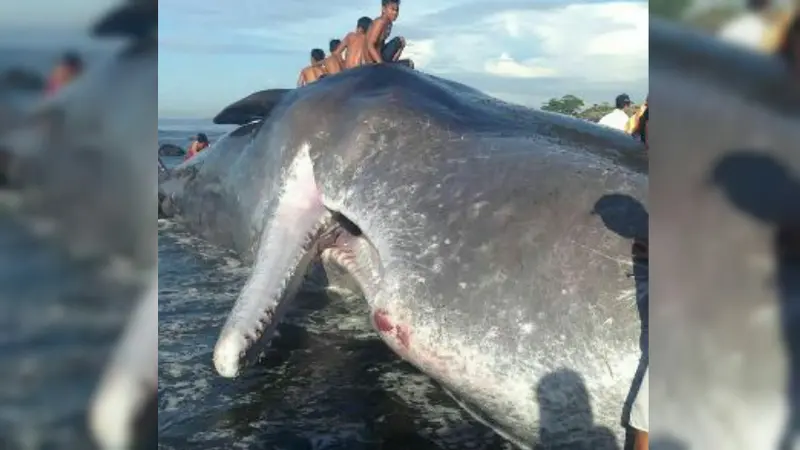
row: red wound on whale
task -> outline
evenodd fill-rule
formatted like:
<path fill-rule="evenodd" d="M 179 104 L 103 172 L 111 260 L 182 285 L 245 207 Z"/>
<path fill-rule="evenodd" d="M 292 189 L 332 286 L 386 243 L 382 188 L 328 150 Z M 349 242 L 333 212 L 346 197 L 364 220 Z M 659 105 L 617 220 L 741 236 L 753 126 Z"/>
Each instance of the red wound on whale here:
<path fill-rule="evenodd" d="M 387 311 L 383 309 L 377 309 L 373 314 L 373 320 L 377 329 L 384 333 L 388 333 L 395 332 L 395 336 L 398 341 L 404 348 L 409 349 L 410 335 L 408 328 L 402 325 L 394 325 L 391 320 Z"/>
<path fill-rule="evenodd" d="M 383 309 L 377 309 L 373 314 L 373 320 L 377 329 L 382 332 L 387 333 L 393 331 L 394 327 L 388 316 L 388 312 Z"/>

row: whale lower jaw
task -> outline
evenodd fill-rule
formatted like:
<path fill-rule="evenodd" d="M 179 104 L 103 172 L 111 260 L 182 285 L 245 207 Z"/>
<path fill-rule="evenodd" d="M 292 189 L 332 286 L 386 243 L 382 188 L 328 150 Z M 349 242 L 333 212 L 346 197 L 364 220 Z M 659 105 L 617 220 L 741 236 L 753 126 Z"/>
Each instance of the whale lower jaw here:
<path fill-rule="evenodd" d="M 215 368 L 219 375 L 228 378 L 236 378 L 245 367 L 259 358 L 277 331 L 277 327 L 289 308 L 290 301 L 297 293 L 314 254 L 316 245 L 313 234 L 309 234 L 307 238 L 309 244 L 301 247 L 294 264 L 295 269 L 287 274 L 279 284 L 285 287 L 278 294 L 270 295 L 258 283 L 264 282 L 260 274 L 252 275 L 237 301 L 236 308 L 228 318 L 215 347 L 213 358 Z"/>
<path fill-rule="evenodd" d="M 293 298 L 299 290 L 312 261 L 324 251 L 324 259 L 353 276 L 358 286 L 364 294 L 376 291 L 380 274 L 377 254 L 366 239 L 354 236 L 344 223 L 346 219 L 328 210 L 324 205 L 314 178 L 312 165 L 307 149 L 302 149 L 287 170 L 282 191 L 272 217 L 268 219 L 260 237 L 253 270 L 227 319 L 214 350 L 213 359 L 215 368 L 219 375 L 228 378 L 237 377 L 245 366 L 257 359 L 272 339 Z M 361 234 L 357 227 L 350 226 L 355 234 Z"/>
<path fill-rule="evenodd" d="M 252 272 L 234 305 L 221 332 L 213 353 L 214 366 L 219 375 L 228 378 L 236 377 L 247 364 L 252 362 L 270 342 L 281 320 L 288 308 L 289 301 L 298 290 L 309 265 L 317 241 L 330 223 L 331 215 L 323 205 L 313 174 L 313 167 L 306 146 L 301 149 L 284 174 L 284 182 L 272 215 L 264 218 L 264 226 L 257 243 L 258 247 Z M 263 214 L 258 211 L 253 214 Z"/>
<path fill-rule="evenodd" d="M 254 293 L 253 283 L 261 283 L 262 279 L 255 278 L 260 273 L 254 273 L 239 298 L 242 305 L 253 305 L 246 308 L 247 313 L 235 311 L 231 313 L 215 348 L 214 359 L 215 368 L 220 375 L 227 378 L 233 378 L 239 375 L 244 367 L 256 360 L 277 331 L 277 327 L 300 287 L 311 264 L 316 258 L 320 259 L 328 281 L 327 287 L 359 294 L 368 297 L 376 294 L 380 281 L 381 267 L 376 250 L 365 238 L 351 234 L 332 221 L 331 217 L 326 211 L 320 220 L 306 236 L 298 261 L 282 283 L 285 287 L 279 294 L 271 298 Z M 334 239 L 329 238 L 331 231 L 337 235 Z"/>

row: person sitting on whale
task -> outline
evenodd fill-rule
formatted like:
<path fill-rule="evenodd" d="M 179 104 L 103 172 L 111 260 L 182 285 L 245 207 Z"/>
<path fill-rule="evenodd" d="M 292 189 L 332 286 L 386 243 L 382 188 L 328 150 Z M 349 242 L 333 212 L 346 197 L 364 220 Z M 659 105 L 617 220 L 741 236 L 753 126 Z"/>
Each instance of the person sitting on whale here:
<path fill-rule="evenodd" d="M 325 76 L 326 72 L 324 64 L 325 56 L 324 50 L 317 48 L 311 50 L 311 64 L 303 69 L 301 71 L 297 83 L 297 87 L 302 87 L 319 79 Z"/>
<path fill-rule="evenodd" d="M 382 0 L 382 11 L 381 16 L 373 20 L 371 25 L 368 29 L 366 39 L 367 43 L 366 48 L 368 61 L 372 63 L 379 63 L 390 62 L 402 64 L 407 66 L 413 68 L 413 63 L 410 59 L 399 60 L 406 43 L 404 38 L 397 36 L 386 42 L 391 33 L 393 23 L 396 21 L 399 14 L 399 6 L 400 0 Z"/>
<path fill-rule="evenodd" d="M 340 41 L 338 39 L 334 39 L 329 42 L 330 54 L 328 57 L 324 59 L 323 64 L 326 74 L 327 75 L 333 75 L 342 71 L 343 69 L 343 62 L 340 55 L 336 54 L 335 51 L 338 47 L 340 45 Z"/>
<path fill-rule="evenodd" d="M 356 30 L 348 33 L 333 52 L 335 54 L 340 57 L 346 50 L 346 56 L 344 60 L 344 68 L 349 69 L 360 66 L 365 63 L 367 57 L 366 52 L 366 38 L 367 32 L 372 23 L 372 19 L 365 16 L 358 19 Z"/>

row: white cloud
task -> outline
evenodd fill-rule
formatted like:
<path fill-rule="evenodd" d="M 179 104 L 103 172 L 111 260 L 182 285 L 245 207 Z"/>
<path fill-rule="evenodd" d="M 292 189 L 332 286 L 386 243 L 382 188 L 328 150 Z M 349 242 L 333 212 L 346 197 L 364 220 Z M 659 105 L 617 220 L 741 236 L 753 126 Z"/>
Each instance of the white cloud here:
<path fill-rule="evenodd" d="M 550 98 L 572 93 L 590 102 L 610 101 L 621 91 L 636 97 L 646 95 L 648 70 L 648 6 L 644 0 L 615 1 L 607 3 L 583 0 L 438 0 L 404 2 L 393 34 L 405 37 L 408 43 L 402 57 L 414 59 L 417 69 L 455 80 L 510 101 L 536 106 Z M 187 62 L 196 53 L 199 64 L 212 67 L 227 80 L 234 76 L 222 67 L 235 61 L 243 67 L 238 73 L 268 72 L 272 84 L 292 84 L 307 61 L 309 48 L 326 46 L 329 39 L 343 36 L 354 28 L 358 17 L 379 15 L 379 3 L 374 0 L 310 0 L 286 3 L 285 8 L 264 8 L 263 0 L 236 0 L 229 2 L 214 0 L 163 0 L 159 5 L 159 45 L 161 50 L 178 54 Z M 264 77 L 242 77 L 238 84 L 241 91 L 263 89 Z M 208 80 L 209 89 L 218 89 L 220 75 Z M 180 79 L 172 81 L 174 90 L 184 85 Z"/>
<path fill-rule="evenodd" d="M 428 39 L 421 39 L 423 40 L 408 41 L 403 53 L 403 57 L 412 59 L 415 63 L 416 67 L 426 67 L 436 56 L 435 44 L 434 40 Z"/>
<path fill-rule="evenodd" d="M 502 53 L 498 58 L 486 60 L 484 66 L 484 70 L 488 73 L 496 76 L 518 78 L 529 78 L 552 77 L 557 75 L 557 71 L 549 67 L 537 65 L 538 59 L 530 60 L 523 63 L 516 61 L 506 53 Z"/>
<path fill-rule="evenodd" d="M 430 59 L 418 65 L 439 73 L 480 72 L 495 76 L 521 78 L 536 78 L 552 76 L 580 79 L 593 82 L 609 82 L 646 79 L 648 68 L 648 5 L 640 2 L 573 4 L 551 8 L 521 8 L 496 12 L 471 21 L 459 21 L 457 26 L 448 26 L 428 40 L 435 51 Z M 536 58 L 516 58 L 511 55 L 536 53 Z"/>

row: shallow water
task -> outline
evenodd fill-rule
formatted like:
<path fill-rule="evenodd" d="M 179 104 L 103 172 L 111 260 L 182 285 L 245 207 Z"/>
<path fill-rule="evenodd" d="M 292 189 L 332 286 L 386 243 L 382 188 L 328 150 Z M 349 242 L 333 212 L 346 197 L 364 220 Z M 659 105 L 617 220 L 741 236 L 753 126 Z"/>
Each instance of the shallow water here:
<path fill-rule="evenodd" d="M 93 263 L 77 264 L 48 240 L 35 236 L 27 224 L 11 218 L 0 201 L 0 381 L 0 449 L 91 448 L 86 428 L 85 410 L 102 369 L 130 310 L 133 291 L 126 293 L 105 284 L 96 275 L 103 271 Z"/>
<path fill-rule="evenodd" d="M 316 289 L 312 279 L 306 286 L 313 292 L 303 292 L 294 302 L 295 310 L 289 314 L 266 359 L 234 382 L 215 375 L 211 359 L 214 343 L 225 319 L 249 273 L 249 268 L 240 265 L 235 255 L 201 241 L 171 221 L 159 221 L 159 449 L 216 449 L 247 448 L 335 450 L 388 449 L 484 449 L 511 450 L 511 445 L 471 419 L 431 380 L 395 356 L 381 341 L 368 322 L 368 308 L 363 300 Z M 178 129 L 160 133 L 160 141 L 184 146 L 197 130 L 188 128 L 182 135 Z M 213 143 L 216 136 L 208 133 Z"/>
<path fill-rule="evenodd" d="M 0 450 L 92 448 L 86 425 L 86 409 L 101 372 L 133 305 L 133 292 L 111 283 L 102 275 L 107 273 L 104 263 L 84 261 L 79 263 L 66 252 L 57 239 L 43 237 L 29 222 L 21 220 L 15 197 L 0 189 L 0 381 Z M 0 45 L 0 71 L 23 68 L 45 75 L 64 49 L 59 45 L 27 45 L 21 38 L 14 42 L 4 41 Z M 90 65 L 107 56 L 107 51 L 97 54 L 77 46 Z"/>

